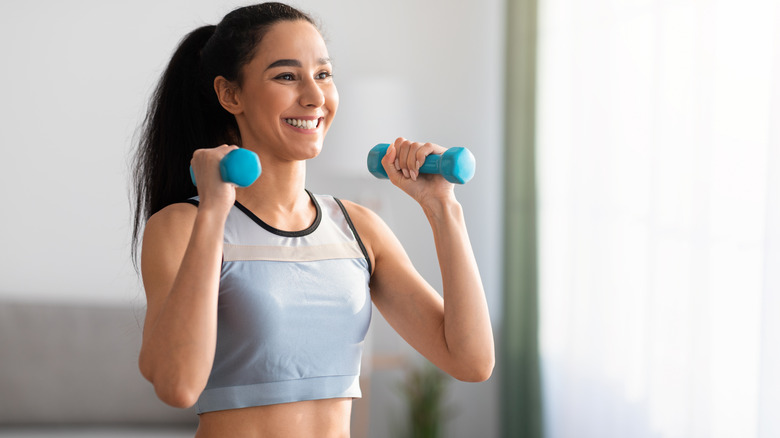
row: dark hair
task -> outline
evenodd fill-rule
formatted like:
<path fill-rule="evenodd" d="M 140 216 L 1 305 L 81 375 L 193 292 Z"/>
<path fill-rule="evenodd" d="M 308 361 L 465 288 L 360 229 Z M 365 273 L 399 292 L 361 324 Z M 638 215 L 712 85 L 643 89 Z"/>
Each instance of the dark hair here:
<path fill-rule="evenodd" d="M 304 20 L 316 26 L 312 18 L 301 11 L 281 3 L 265 3 L 236 9 L 226 15 L 219 24 L 200 27 L 186 36 L 175 51 L 152 96 L 143 125 L 134 161 L 133 171 L 135 195 L 134 225 L 132 237 L 132 255 L 135 263 L 137 256 L 139 239 L 143 225 L 152 215 L 170 204 L 183 201 L 198 193 L 189 178 L 189 163 L 195 150 L 227 143 L 241 145 L 240 135 L 235 118 L 220 105 L 213 87 L 213 81 L 218 75 L 242 85 L 242 68 L 252 59 L 261 40 L 273 24 L 283 21 Z"/>

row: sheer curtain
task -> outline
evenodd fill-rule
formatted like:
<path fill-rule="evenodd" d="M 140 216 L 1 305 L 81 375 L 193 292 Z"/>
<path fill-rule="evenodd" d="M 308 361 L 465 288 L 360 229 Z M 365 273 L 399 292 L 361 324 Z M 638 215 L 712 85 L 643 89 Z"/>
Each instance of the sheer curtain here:
<path fill-rule="evenodd" d="M 780 437 L 780 255 L 780 41 L 780 6 L 777 1 L 543 0 L 539 6 L 537 157 L 538 178 L 540 339 L 546 430 L 548 438 Z"/>

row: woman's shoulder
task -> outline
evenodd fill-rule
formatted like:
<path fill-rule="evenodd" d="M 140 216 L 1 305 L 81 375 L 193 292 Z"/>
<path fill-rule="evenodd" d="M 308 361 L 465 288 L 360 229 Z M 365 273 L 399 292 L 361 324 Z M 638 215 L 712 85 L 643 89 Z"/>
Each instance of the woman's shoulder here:
<path fill-rule="evenodd" d="M 165 232 L 171 232 L 188 228 L 191 229 L 197 214 L 197 207 L 191 203 L 185 202 L 181 202 L 168 205 L 151 216 L 147 221 L 145 234 L 156 231 Z"/>
<path fill-rule="evenodd" d="M 383 223 L 381 217 L 369 208 L 349 200 L 340 200 L 349 215 L 350 218 L 355 225 L 359 227 L 361 226 L 372 228 Z"/>
<path fill-rule="evenodd" d="M 358 233 L 370 252 L 374 255 L 377 249 L 382 249 L 382 243 L 395 238 L 394 234 L 382 218 L 375 212 L 369 208 L 354 202 L 346 200 L 341 201 Z"/>
<path fill-rule="evenodd" d="M 141 269 L 145 279 L 152 279 L 159 275 L 167 275 L 176 270 L 181 262 L 191 236 L 197 213 L 197 209 L 194 205 L 183 203 L 176 203 L 165 207 L 151 216 L 147 222 L 143 234 L 141 256 Z"/>

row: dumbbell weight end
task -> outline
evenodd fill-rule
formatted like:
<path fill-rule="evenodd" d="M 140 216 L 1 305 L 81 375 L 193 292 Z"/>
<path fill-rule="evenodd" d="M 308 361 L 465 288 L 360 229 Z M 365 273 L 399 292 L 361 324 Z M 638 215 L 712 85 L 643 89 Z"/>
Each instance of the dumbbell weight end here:
<path fill-rule="evenodd" d="M 262 171 L 261 165 L 257 154 L 247 149 L 239 148 L 231 151 L 222 158 L 219 165 L 220 169 L 220 173 L 223 181 L 234 184 L 239 187 L 246 187 L 252 184 L 260 175 Z M 190 174 L 193 185 L 197 185 L 192 167 L 190 166 Z"/>

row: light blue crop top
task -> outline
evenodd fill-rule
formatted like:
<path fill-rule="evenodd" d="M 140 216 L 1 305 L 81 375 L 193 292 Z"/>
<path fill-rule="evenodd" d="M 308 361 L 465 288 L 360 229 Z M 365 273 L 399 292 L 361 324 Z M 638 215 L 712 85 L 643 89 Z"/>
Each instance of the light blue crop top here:
<path fill-rule="evenodd" d="M 317 209 L 316 221 L 307 229 L 296 233 L 273 229 L 237 202 L 230 212 L 225 226 L 222 270 L 219 291 L 216 355 L 208 382 L 197 403 L 197 413 L 308 400 L 362 396 L 358 381 L 364 340 L 370 323 L 372 309 L 369 290 L 370 264 L 366 251 L 341 202 L 330 196 L 309 194 Z"/>

